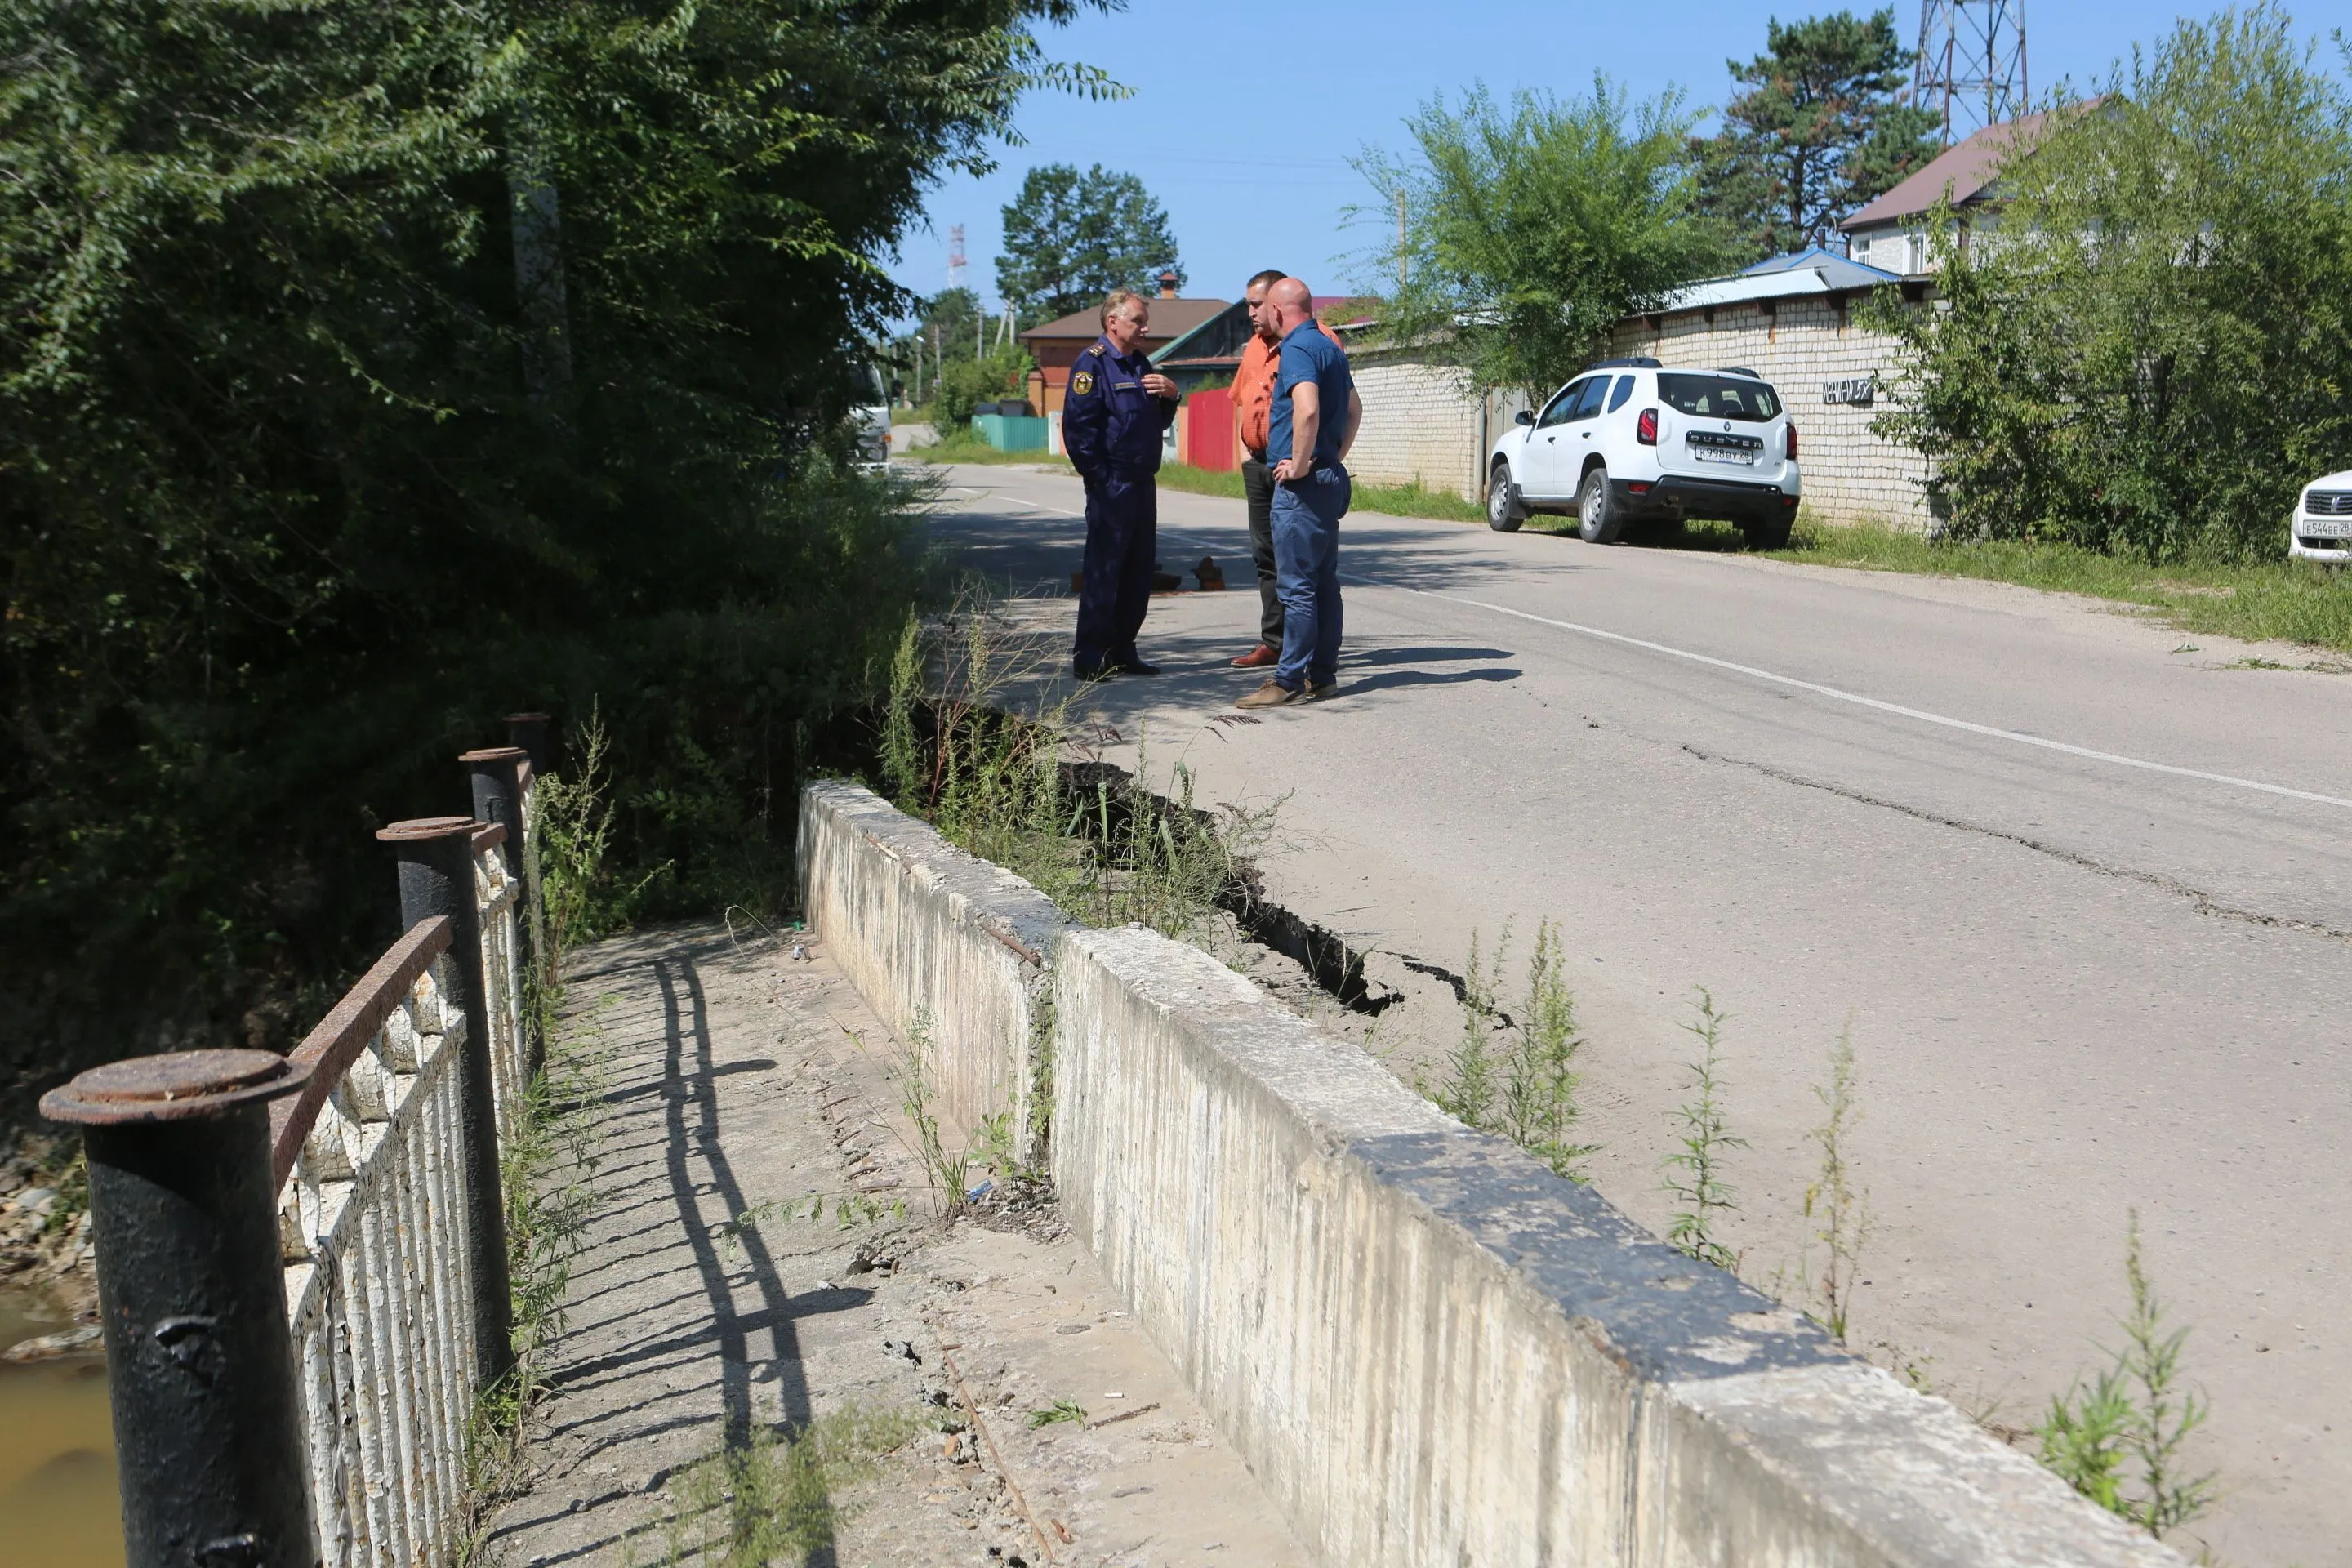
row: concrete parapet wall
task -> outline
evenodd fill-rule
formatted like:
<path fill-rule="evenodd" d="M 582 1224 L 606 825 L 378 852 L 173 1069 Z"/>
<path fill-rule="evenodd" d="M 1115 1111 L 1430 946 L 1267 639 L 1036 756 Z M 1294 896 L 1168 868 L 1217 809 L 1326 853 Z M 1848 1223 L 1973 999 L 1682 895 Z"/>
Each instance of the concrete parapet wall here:
<path fill-rule="evenodd" d="M 898 1040 L 925 1036 L 937 1111 L 957 1139 L 969 1139 L 984 1117 L 1009 1112 L 1024 1143 L 1043 1121 L 1035 1112 L 1043 1063 L 1034 1047 L 1044 1015 L 1046 966 L 1054 943 L 1068 924 L 1049 900 L 1015 875 L 955 848 L 930 828 L 854 784 L 823 781 L 803 790 L 800 811 L 797 867 L 805 915 L 843 972 Z"/>
<path fill-rule="evenodd" d="M 1407 1090 L 1357 1047 L 1303 1020 L 1203 953 L 1139 929 L 1097 931 L 1036 923 L 1042 899 L 1016 879 L 964 877 L 973 863 L 861 790 L 824 784 L 803 799 L 810 914 L 854 983 L 886 1019 L 967 994 L 982 1004 L 980 959 L 940 960 L 943 942 L 980 951 L 996 920 L 1051 943 L 1052 1164 L 1067 1218 L 1320 1560 L 1333 1565 L 1617 1563 L 1628 1568 L 2179 1566 L 2182 1559 L 2093 1507 L 1951 1409 L 1840 1352 L 1813 1326 L 1725 1274 L 1675 1254 L 1588 1189 L 1561 1180 L 1507 1142 L 1468 1131 Z"/>

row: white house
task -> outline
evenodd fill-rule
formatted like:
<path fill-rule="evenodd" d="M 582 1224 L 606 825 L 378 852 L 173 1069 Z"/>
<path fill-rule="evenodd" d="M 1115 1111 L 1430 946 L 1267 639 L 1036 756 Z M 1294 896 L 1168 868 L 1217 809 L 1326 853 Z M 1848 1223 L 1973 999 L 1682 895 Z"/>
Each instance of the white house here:
<path fill-rule="evenodd" d="M 1979 130 L 1844 219 L 1840 225 L 1853 259 L 1905 278 L 1923 278 L 1935 268 L 1927 234 L 1927 218 L 1939 200 L 1948 199 L 1959 219 L 1959 243 L 1965 247 L 1971 233 L 1987 230 L 1997 221 L 1999 169 L 2003 159 L 2033 142 L 2049 116 L 2037 113 Z"/>

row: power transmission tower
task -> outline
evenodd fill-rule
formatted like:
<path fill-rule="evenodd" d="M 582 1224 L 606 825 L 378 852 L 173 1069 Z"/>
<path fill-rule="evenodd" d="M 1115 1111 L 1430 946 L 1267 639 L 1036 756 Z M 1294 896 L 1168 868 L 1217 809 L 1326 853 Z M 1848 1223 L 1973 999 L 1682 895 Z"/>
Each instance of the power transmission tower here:
<path fill-rule="evenodd" d="M 1915 103 L 1940 114 L 1947 145 L 1985 126 L 2011 121 L 2029 110 L 2024 0 L 1922 0 L 1918 56 L 1915 70 Z"/>

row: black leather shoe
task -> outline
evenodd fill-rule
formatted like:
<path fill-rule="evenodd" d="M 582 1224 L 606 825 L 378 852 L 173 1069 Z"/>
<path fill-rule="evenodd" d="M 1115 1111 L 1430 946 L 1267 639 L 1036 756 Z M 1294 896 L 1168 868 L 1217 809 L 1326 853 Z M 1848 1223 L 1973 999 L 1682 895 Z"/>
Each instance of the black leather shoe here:
<path fill-rule="evenodd" d="M 1108 662 L 1090 668 L 1073 661 L 1074 674 L 1078 680 L 1090 683 L 1101 681 L 1117 673 L 1121 667 L 1114 663 Z"/>
<path fill-rule="evenodd" d="M 1142 676 L 1154 676 L 1161 672 L 1160 667 L 1144 662 L 1139 657 L 1112 662 L 1106 668 L 1117 673 Z"/>

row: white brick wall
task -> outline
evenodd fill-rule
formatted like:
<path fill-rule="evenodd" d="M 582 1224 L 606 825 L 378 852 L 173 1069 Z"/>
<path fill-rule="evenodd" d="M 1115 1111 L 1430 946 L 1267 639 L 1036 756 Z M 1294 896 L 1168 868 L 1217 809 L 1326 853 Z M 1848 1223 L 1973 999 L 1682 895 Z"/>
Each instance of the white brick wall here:
<path fill-rule="evenodd" d="M 1829 301 L 1817 296 L 1719 307 L 1711 313 L 1695 311 L 1659 318 L 1635 318 L 1621 324 L 1611 341 L 1612 356 L 1653 356 L 1669 367 L 1742 366 L 1756 371 L 1781 392 L 1798 428 L 1806 512 L 1832 522 L 1875 521 L 1913 530 L 1925 529 L 1928 520 L 1920 486 L 1928 473 L 1923 457 L 1873 435 L 1869 423 L 1886 409 L 1895 365 L 1896 341 L 1854 324 Z M 1824 382 L 1876 373 L 1880 390 L 1874 407 L 1823 404 Z"/>
<path fill-rule="evenodd" d="M 1833 523 L 1873 521 L 1917 531 L 1928 521 L 1920 487 L 1927 467 L 1918 453 L 1872 435 L 1870 422 L 1885 409 L 1895 364 L 1895 340 L 1863 329 L 1823 298 L 1801 298 L 1727 306 L 1655 318 L 1630 318 L 1611 338 L 1610 357 L 1649 356 L 1670 367 L 1743 366 L 1754 370 L 1780 390 L 1799 427 L 1806 512 Z M 1363 424 L 1349 463 L 1352 476 L 1370 483 L 1413 483 L 1476 499 L 1483 493 L 1483 455 L 1523 403 L 1516 395 L 1494 394 L 1483 401 L 1454 368 L 1431 363 L 1404 351 L 1370 350 L 1353 355 L 1351 367 L 1366 407 Z M 1823 404 L 1824 382 L 1874 374 L 1880 385 L 1874 407 Z"/>
<path fill-rule="evenodd" d="M 1392 353 L 1375 351 L 1351 355 L 1350 368 L 1364 405 L 1363 421 L 1347 465 L 1352 478 L 1367 483 L 1395 484 L 1419 483 L 1429 489 L 1452 491 L 1475 500 L 1483 493 L 1481 400 L 1459 370 Z"/>

